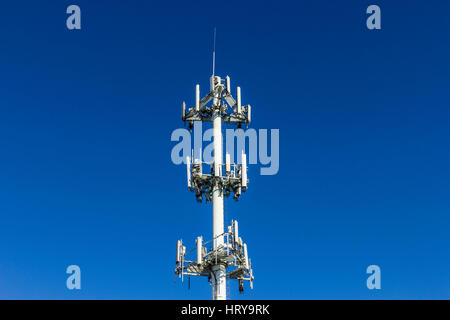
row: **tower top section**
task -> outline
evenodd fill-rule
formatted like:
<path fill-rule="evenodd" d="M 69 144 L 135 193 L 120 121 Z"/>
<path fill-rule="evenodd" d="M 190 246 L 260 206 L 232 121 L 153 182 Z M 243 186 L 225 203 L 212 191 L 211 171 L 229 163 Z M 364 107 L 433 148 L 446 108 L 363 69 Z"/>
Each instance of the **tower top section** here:
<path fill-rule="evenodd" d="M 192 129 L 194 121 L 199 121 L 212 122 L 218 113 L 221 117 L 223 122 L 228 123 L 236 123 L 240 129 L 243 123 L 248 125 L 251 121 L 251 105 L 242 105 L 241 100 L 241 87 L 236 87 L 236 98 L 234 98 L 231 92 L 231 83 L 229 75 L 224 80 L 218 76 L 212 75 L 210 78 L 210 92 L 202 98 L 200 94 L 200 87 L 197 83 L 195 91 L 195 104 L 193 107 L 187 108 L 185 102 L 182 103 L 182 120 L 189 123 L 189 129 Z"/>

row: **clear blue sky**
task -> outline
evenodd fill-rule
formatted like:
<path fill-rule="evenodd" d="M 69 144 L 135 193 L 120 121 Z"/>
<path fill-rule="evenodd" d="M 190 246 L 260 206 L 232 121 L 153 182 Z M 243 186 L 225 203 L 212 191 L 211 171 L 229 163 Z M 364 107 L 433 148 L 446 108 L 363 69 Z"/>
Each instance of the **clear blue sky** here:
<path fill-rule="evenodd" d="M 238 219 L 254 265 L 255 289 L 240 296 L 234 283 L 230 292 L 231 299 L 386 298 L 450 298 L 450 60 L 450 5 L 448 1 L 229 1 L 222 3 L 215 1 L 17 1 L 2 2 L 0 23 L 0 298 L 53 299 L 210 299 L 211 292 L 206 279 L 191 279 L 191 288 L 174 280 L 175 241 L 181 237 L 190 246 L 198 234 L 208 238 L 211 233 L 211 206 L 198 204 L 185 185 L 185 167 L 171 164 L 171 131 L 183 126 L 180 117 L 180 101 L 193 102 L 195 82 L 206 88 L 211 70 L 212 29 L 217 26 L 217 75 L 231 75 L 232 84 L 242 86 L 244 103 L 253 104 L 253 128 L 280 128 L 280 172 L 274 176 L 260 176 L 257 164 L 249 168 L 250 187 L 239 203 L 227 202 L 226 220 Z M 66 30 L 66 7 L 72 3 L 82 7 L 82 31 Z M 382 11 L 382 31 L 369 31 L 365 25 L 367 6 L 378 3 Z M 75 263 L 82 269 L 82 291 L 66 290 L 66 268 Z M 376 292 L 366 289 L 366 268 L 373 263 L 381 267 L 382 289 Z"/>

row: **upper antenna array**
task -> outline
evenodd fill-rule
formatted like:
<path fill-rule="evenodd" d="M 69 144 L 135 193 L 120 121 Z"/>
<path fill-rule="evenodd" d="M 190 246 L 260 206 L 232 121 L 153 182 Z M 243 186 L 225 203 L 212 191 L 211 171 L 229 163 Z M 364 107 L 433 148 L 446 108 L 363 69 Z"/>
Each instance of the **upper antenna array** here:
<path fill-rule="evenodd" d="M 189 123 L 189 129 L 193 129 L 193 121 L 213 122 L 216 115 L 220 116 L 225 123 L 236 123 L 240 129 L 242 124 L 249 124 L 251 121 L 251 105 L 242 105 L 241 100 L 241 88 L 237 86 L 236 93 L 236 100 L 231 93 L 230 77 L 228 75 L 224 80 L 217 76 L 211 76 L 210 81 L 210 91 L 207 95 L 200 99 L 200 85 L 196 84 L 195 95 L 195 105 L 190 108 L 186 109 L 186 104 L 183 100 L 182 107 L 182 120 Z M 210 101 L 213 101 L 212 107 L 207 105 Z"/>

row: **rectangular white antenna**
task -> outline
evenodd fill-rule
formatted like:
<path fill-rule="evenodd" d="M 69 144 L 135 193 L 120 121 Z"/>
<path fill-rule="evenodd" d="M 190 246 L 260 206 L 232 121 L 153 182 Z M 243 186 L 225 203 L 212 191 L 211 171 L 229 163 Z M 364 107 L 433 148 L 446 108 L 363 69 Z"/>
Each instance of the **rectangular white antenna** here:
<path fill-rule="evenodd" d="M 210 90 L 213 91 L 215 87 L 215 83 L 214 85 L 215 80 L 215 76 L 211 76 L 210 79 Z"/>
<path fill-rule="evenodd" d="M 228 153 L 226 153 L 226 174 L 229 175 L 231 171 L 231 163 L 230 154 Z"/>
<path fill-rule="evenodd" d="M 200 157 L 197 159 L 195 159 L 194 163 L 199 166 L 199 173 L 201 176 L 202 172 L 202 166 L 201 157 L 202 155 L 201 148 L 198 150 L 200 150 L 198 156 Z"/>
<path fill-rule="evenodd" d="M 202 264 L 202 256 L 203 252 L 202 247 L 202 236 L 198 236 L 200 237 L 197 237 L 197 242 L 196 240 L 197 248 L 197 264 L 200 265 Z"/>
<path fill-rule="evenodd" d="M 245 244 L 243 244 L 244 252 L 245 267 L 247 271 L 249 268 L 249 263 L 248 258 L 247 245 Z"/>
<path fill-rule="evenodd" d="M 248 123 L 252 122 L 251 121 L 251 105 L 248 105 L 248 113 L 247 115 Z"/>
<path fill-rule="evenodd" d="M 198 111 L 200 110 L 200 87 L 198 83 L 196 86 L 196 95 L 195 110 Z"/>
<path fill-rule="evenodd" d="M 240 114 L 241 112 L 241 88 L 239 87 L 237 87 L 237 113 Z"/>
<path fill-rule="evenodd" d="M 186 156 L 187 173 L 187 182 L 188 188 L 191 188 L 191 160 L 189 156 L 187 158 Z"/>
<path fill-rule="evenodd" d="M 178 264 L 181 260 L 181 250 L 182 242 L 181 240 L 177 240 L 176 257 L 176 261 Z"/>
<path fill-rule="evenodd" d="M 244 187 L 244 192 L 247 185 L 247 166 L 246 155 L 242 150 L 242 159 L 241 174 L 242 181 L 241 183 L 243 189 Z"/>
<path fill-rule="evenodd" d="M 200 147 L 199 152 L 199 159 L 198 161 L 200 162 L 198 162 L 200 166 L 200 174 L 202 174 L 202 150 Z"/>
<path fill-rule="evenodd" d="M 235 243 L 237 243 L 239 238 L 238 229 L 238 223 L 235 219 L 234 224 L 234 237 Z"/>
<path fill-rule="evenodd" d="M 182 119 L 184 122 L 186 111 L 185 113 L 186 109 L 186 105 L 184 101 L 182 103 Z"/>
<path fill-rule="evenodd" d="M 228 76 L 226 76 L 226 86 L 228 93 L 232 93 L 231 92 L 230 77 Z"/>

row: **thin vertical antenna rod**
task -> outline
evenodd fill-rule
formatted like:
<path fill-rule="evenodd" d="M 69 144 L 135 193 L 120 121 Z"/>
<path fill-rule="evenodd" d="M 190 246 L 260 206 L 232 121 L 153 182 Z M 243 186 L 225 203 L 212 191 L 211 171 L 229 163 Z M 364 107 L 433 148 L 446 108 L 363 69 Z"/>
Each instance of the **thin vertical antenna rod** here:
<path fill-rule="evenodd" d="M 213 61 L 212 76 L 216 75 L 215 74 L 215 55 L 216 39 L 216 28 L 214 28 L 214 34 L 213 51 Z"/>

